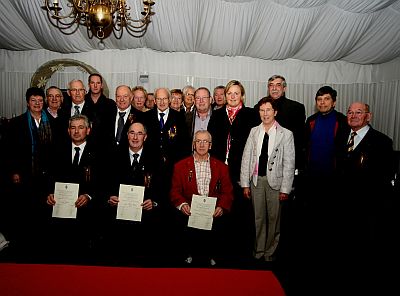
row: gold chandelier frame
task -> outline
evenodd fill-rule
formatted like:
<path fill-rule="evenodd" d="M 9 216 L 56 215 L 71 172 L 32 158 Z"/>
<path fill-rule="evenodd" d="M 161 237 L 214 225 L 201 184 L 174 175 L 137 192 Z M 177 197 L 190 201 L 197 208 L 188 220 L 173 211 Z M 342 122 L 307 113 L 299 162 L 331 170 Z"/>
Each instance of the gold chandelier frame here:
<path fill-rule="evenodd" d="M 47 16 L 51 24 L 60 30 L 63 34 L 70 35 L 76 32 L 80 25 L 86 26 L 88 36 L 91 40 L 94 36 L 101 41 L 106 38 L 112 33 L 118 39 L 122 38 L 124 27 L 131 36 L 138 38 L 143 37 L 146 32 L 152 16 L 155 14 L 151 8 L 156 3 L 152 0 L 143 0 L 143 11 L 141 11 L 142 18 L 133 19 L 129 12 L 132 9 L 127 5 L 126 0 L 44 0 L 44 4 L 41 8 L 47 11 Z M 69 12 L 63 15 L 61 14 L 62 6 L 69 8 Z M 63 5 L 59 4 L 63 1 Z"/>

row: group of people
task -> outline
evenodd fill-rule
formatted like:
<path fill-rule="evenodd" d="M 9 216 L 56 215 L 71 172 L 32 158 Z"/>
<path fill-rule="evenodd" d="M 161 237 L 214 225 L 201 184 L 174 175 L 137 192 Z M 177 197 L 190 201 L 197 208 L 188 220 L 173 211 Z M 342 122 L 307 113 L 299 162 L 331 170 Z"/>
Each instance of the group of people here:
<path fill-rule="evenodd" d="M 172 254 L 187 264 L 202 262 L 214 266 L 221 260 L 229 261 L 254 259 L 258 263 L 272 262 L 289 255 L 287 251 L 295 248 L 308 256 L 338 258 L 343 255 L 343 244 L 351 258 L 366 256 L 382 248 L 382 231 L 385 227 L 385 197 L 389 196 L 394 172 L 392 140 L 369 125 L 372 115 L 369 105 L 361 102 L 351 103 L 345 115 L 335 110 L 337 93 L 331 86 L 323 86 L 317 92 L 315 98 L 317 112 L 307 118 L 304 105 L 286 97 L 286 79 L 280 75 L 269 77 L 267 84 L 268 95 L 259 100 L 254 107 L 246 106 L 245 88 L 238 80 L 231 80 L 224 86 L 217 86 L 212 95 L 208 88 L 187 86 L 182 89 L 157 88 L 151 95 L 142 87 L 117 86 L 114 100 L 106 97 L 102 91 L 103 82 L 100 74 L 90 74 L 88 81 L 89 93 L 80 79 L 70 81 L 65 99 L 59 88 L 52 86 L 45 91 L 31 86 L 26 93 L 27 111 L 10 121 L 3 141 L 2 162 L 5 184 L 1 231 L 9 238 L 18 258 L 41 255 L 71 262 L 93 259 L 106 261 L 127 264 L 140 260 L 173 258 Z M 121 184 L 144 186 L 143 214 L 141 223 L 116 219 Z M 79 183 L 79 192 L 75 205 L 77 209 L 77 219 L 52 218 L 52 209 L 57 202 L 54 192 L 56 182 Z M 214 213 L 212 231 L 187 227 L 193 195 L 215 197 L 217 201 Z"/>

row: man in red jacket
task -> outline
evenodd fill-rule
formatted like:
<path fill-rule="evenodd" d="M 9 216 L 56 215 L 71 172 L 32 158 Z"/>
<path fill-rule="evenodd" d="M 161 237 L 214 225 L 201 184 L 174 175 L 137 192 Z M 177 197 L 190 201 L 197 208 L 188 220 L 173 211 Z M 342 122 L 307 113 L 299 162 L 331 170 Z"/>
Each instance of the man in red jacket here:
<path fill-rule="evenodd" d="M 203 259 L 207 259 L 212 266 L 216 265 L 215 257 L 222 248 L 221 244 L 224 233 L 225 215 L 230 210 L 233 197 L 233 188 L 230 179 L 227 165 L 221 161 L 209 156 L 209 151 L 212 142 L 211 135 L 208 131 L 201 130 L 196 132 L 193 141 L 193 155 L 182 160 L 175 164 L 170 195 L 171 200 L 173 204 L 179 211 L 178 215 L 181 222 L 183 234 L 183 239 L 182 243 L 186 258 L 186 263 L 191 264 L 194 256 Z M 188 218 L 191 214 L 191 208 L 192 196 L 196 195 L 213 197 L 217 198 L 216 205 L 213 215 L 214 220 L 213 225 L 211 230 L 204 230 L 188 227 L 186 227 Z"/>

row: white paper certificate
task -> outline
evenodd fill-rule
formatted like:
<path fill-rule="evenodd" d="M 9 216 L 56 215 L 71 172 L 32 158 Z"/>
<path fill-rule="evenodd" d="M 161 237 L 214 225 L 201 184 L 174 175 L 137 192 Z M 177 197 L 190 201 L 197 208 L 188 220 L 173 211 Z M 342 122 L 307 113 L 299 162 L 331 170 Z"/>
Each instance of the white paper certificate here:
<path fill-rule="evenodd" d="M 209 197 L 205 196 L 193 195 L 192 199 L 191 208 L 191 214 L 188 220 L 188 226 L 194 228 L 206 230 L 211 230 L 213 222 L 213 215 L 215 210 L 217 198 L 215 197 Z"/>
<path fill-rule="evenodd" d="M 143 203 L 145 187 L 141 186 L 136 186 L 130 185 L 120 184 L 119 196 L 119 200 L 116 219 L 135 221 L 141 221 L 142 213 L 142 208 L 141 204 Z"/>
<path fill-rule="evenodd" d="M 72 183 L 68 183 L 56 182 L 55 185 L 54 196 L 56 203 L 53 207 L 52 217 L 59 218 L 76 218 L 77 213 L 77 209 L 75 203 L 78 197 L 79 191 L 79 184 Z"/>

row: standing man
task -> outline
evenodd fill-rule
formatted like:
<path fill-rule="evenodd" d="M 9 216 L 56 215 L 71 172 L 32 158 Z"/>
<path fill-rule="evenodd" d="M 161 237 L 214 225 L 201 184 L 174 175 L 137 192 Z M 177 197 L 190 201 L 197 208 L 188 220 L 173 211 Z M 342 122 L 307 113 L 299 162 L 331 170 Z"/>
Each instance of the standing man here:
<path fill-rule="evenodd" d="M 195 92 L 195 106 L 193 120 L 190 126 L 188 126 L 190 133 L 191 139 L 195 133 L 200 130 L 207 130 L 208 124 L 211 117 L 212 111 L 211 104 L 212 98 L 209 90 L 205 87 L 199 87 Z"/>
<path fill-rule="evenodd" d="M 79 80 L 74 79 L 69 82 L 67 92 L 69 97 L 64 100 L 59 113 L 60 123 L 62 131 L 62 137 L 63 141 L 69 141 L 69 136 L 67 130 L 69 126 L 69 120 L 72 116 L 81 114 L 87 116 L 90 124 L 91 124 L 93 117 L 93 107 L 92 109 L 93 102 L 85 100 L 85 95 L 86 91 L 83 82 Z"/>
<path fill-rule="evenodd" d="M 63 101 L 63 96 L 62 92 L 58 87 L 54 86 L 50 86 L 46 91 L 46 95 L 47 109 L 46 108 L 47 113 L 53 117 L 53 118 L 57 118 L 58 116 L 58 111 L 60 108 Z"/>
<path fill-rule="evenodd" d="M 294 244 L 292 239 L 297 239 L 296 235 L 301 231 L 293 229 L 299 226 L 298 220 L 303 210 L 301 201 L 302 199 L 302 182 L 300 182 L 299 177 L 301 178 L 301 172 L 304 168 L 304 141 L 306 112 L 303 104 L 287 98 L 285 93 L 287 88 L 287 84 L 285 78 L 280 75 L 274 75 L 269 78 L 267 83 L 268 93 L 276 102 L 276 120 L 279 124 L 293 132 L 295 148 L 295 170 L 294 188 L 288 201 L 282 208 L 281 229 L 280 248 L 282 251 L 282 258 L 288 258 L 286 253 Z"/>
<path fill-rule="evenodd" d="M 116 88 L 115 94 L 115 98 L 116 106 L 112 108 L 112 115 L 103 122 L 102 129 L 102 145 L 105 149 L 106 155 L 111 151 L 111 153 L 115 152 L 119 145 L 127 146 L 127 137 L 125 136 L 127 133 L 130 125 L 134 122 L 140 121 L 143 116 L 142 112 L 135 109 L 132 105 L 133 95 L 129 86 L 125 85 L 121 85 Z"/>
<path fill-rule="evenodd" d="M 99 73 L 94 73 L 89 75 L 88 82 L 89 92 L 85 96 L 85 100 L 91 108 L 91 114 L 92 128 L 91 137 L 97 144 L 101 137 L 102 129 L 102 123 L 113 115 L 113 111 L 115 107 L 115 101 L 111 99 L 106 97 L 103 93 L 103 78 Z"/>
<path fill-rule="evenodd" d="M 173 167 L 176 162 L 191 154 L 191 143 L 185 122 L 184 114 L 173 109 L 169 108 L 170 101 L 171 97 L 169 89 L 165 88 L 159 88 L 155 90 L 156 108 L 144 113 L 144 122 L 147 129 L 148 137 L 145 146 L 151 149 L 151 154 L 156 162 L 156 170 L 153 178 L 159 189 L 160 195 L 158 196 L 160 214 L 165 223 L 162 224 L 163 229 L 162 240 L 169 240 L 172 235 L 171 231 L 176 227 L 170 223 L 174 223 L 172 216 L 175 211 L 170 202 L 169 197 Z M 169 251 L 173 252 L 174 248 Z M 170 244 L 168 247 L 172 247 Z"/>
<path fill-rule="evenodd" d="M 189 126 L 193 120 L 194 114 L 195 105 L 194 102 L 194 95 L 195 89 L 192 85 L 187 85 L 182 89 L 183 97 L 183 101 L 182 108 L 185 115 L 186 125 Z"/>
<path fill-rule="evenodd" d="M 301 254 L 309 254 L 306 258 L 320 258 L 316 255 L 326 252 L 327 248 L 335 248 L 334 243 L 336 240 L 334 233 L 335 229 L 335 223 L 331 223 L 336 220 L 337 212 L 333 206 L 336 202 L 338 195 L 336 191 L 338 181 L 336 177 L 336 156 L 340 140 L 349 135 L 349 127 L 347 123 L 347 119 L 345 115 L 335 110 L 337 95 L 336 90 L 329 86 L 323 86 L 317 92 L 315 96 L 315 101 L 318 112 L 307 118 L 305 139 L 306 143 L 305 164 L 305 168 L 303 177 L 304 187 L 305 224 L 303 229 L 313 230 L 305 232 L 310 235 L 307 240 L 308 244 L 302 244 L 305 248 Z"/>
<path fill-rule="evenodd" d="M 303 163 L 304 147 L 304 127 L 306 116 L 305 108 L 303 104 L 293 100 L 288 99 L 285 94 L 287 87 L 286 79 L 280 75 L 273 75 L 268 80 L 267 89 L 268 87 L 268 94 L 277 101 L 277 113 L 276 120 L 284 127 L 293 132 L 296 152 L 296 169 L 298 170 L 304 167 Z"/>
<path fill-rule="evenodd" d="M 148 109 L 153 109 L 155 105 L 155 100 L 154 93 L 148 93 L 147 96 L 145 104 Z"/>
<path fill-rule="evenodd" d="M 343 278 L 353 285 L 361 293 L 368 294 L 373 289 L 381 290 L 391 286 L 392 272 L 384 272 L 397 266 L 397 261 L 392 259 L 398 255 L 398 247 L 396 234 L 399 227 L 392 225 L 394 215 L 398 215 L 397 208 L 394 209 L 391 198 L 391 180 L 394 174 L 392 139 L 373 128 L 370 124 L 372 114 L 368 104 L 361 102 L 354 102 L 347 108 L 347 122 L 351 129 L 342 142 L 338 160 L 338 167 L 341 179 L 338 183 L 340 189 L 336 205 L 339 218 L 335 224 L 338 230 L 335 257 L 339 262 L 344 259 L 348 268 Z M 358 272 L 360 281 L 354 279 L 354 272 Z M 340 248 L 345 244 L 345 249 Z M 393 266 L 388 268 L 388 264 Z"/>
<path fill-rule="evenodd" d="M 210 156 L 209 152 L 212 142 L 211 134 L 205 130 L 200 130 L 195 133 L 193 141 L 193 155 L 186 158 L 175 164 L 170 195 L 171 200 L 174 206 L 180 211 L 179 218 L 182 224 L 183 232 L 181 243 L 184 245 L 183 249 L 187 264 L 191 264 L 193 260 L 206 259 L 211 266 L 216 265 L 216 256 L 221 256 L 222 252 L 229 245 L 222 246 L 226 229 L 224 227 L 225 220 L 223 218 L 230 210 L 233 198 L 233 190 L 229 175 L 228 167 L 222 162 Z M 213 197 L 217 197 L 216 207 L 213 216 L 214 217 L 213 226 L 211 231 L 197 229 L 186 227 L 188 222 L 188 218 L 191 214 L 191 202 L 193 194 Z"/>

